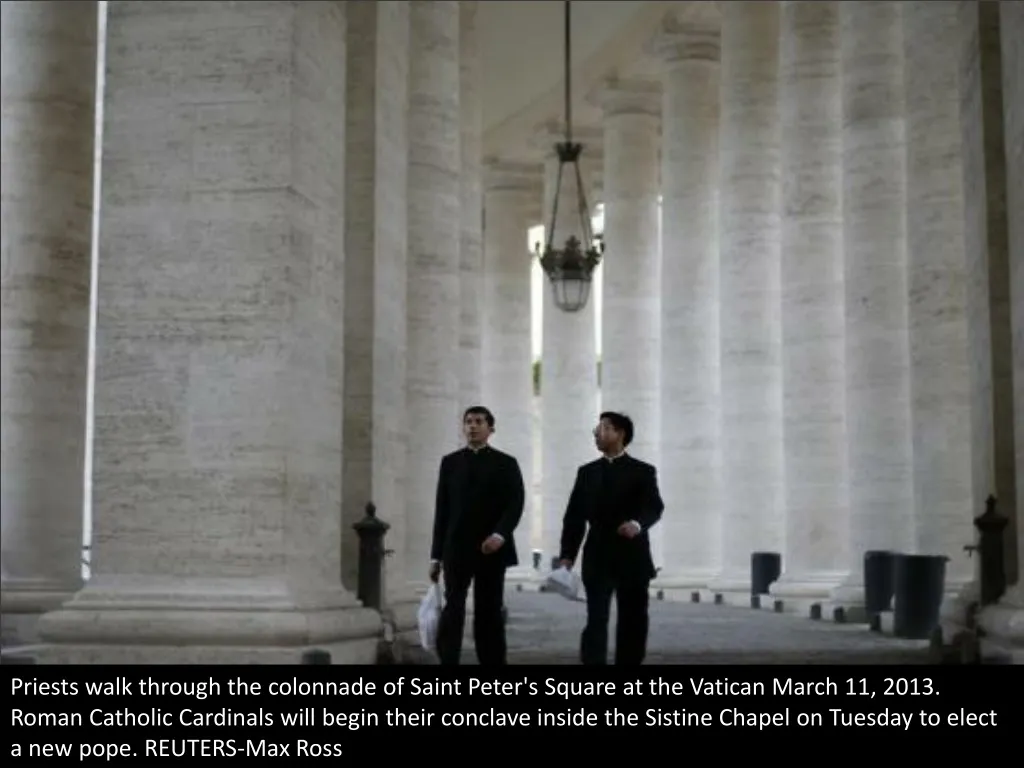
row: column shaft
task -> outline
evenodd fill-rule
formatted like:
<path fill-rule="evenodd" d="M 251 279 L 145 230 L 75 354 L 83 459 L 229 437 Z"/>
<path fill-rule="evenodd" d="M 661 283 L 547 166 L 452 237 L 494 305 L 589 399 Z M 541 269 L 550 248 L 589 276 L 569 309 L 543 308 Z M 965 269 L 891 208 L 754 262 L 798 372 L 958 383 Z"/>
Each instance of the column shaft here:
<path fill-rule="evenodd" d="M 37 617 L 70 597 L 81 585 L 92 215 L 98 5 L 93 2 L 6 2 L 2 4 L 2 203 L 2 340 L 0 348 L 0 408 L 2 543 L 2 582 L 0 588 L 3 645 L 34 642 Z"/>
<path fill-rule="evenodd" d="M 460 207 L 459 2 L 452 0 L 411 4 L 408 212 L 409 273 L 408 278 L 408 421 L 411 431 L 408 443 L 407 550 L 409 576 L 421 567 L 425 578 L 428 565 L 440 457 L 460 445 L 459 370 L 460 271 L 459 246 L 461 228 Z"/>
<path fill-rule="evenodd" d="M 542 511 L 543 517 L 542 548 L 546 559 L 557 556 L 563 516 L 578 467 L 597 457 L 591 431 L 598 417 L 596 334 L 596 303 L 592 292 L 587 306 L 575 313 L 564 312 L 555 305 L 551 286 L 546 274 L 544 278 L 542 316 L 543 330 L 541 378 L 542 480 Z M 563 180 L 556 226 L 557 248 L 572 234 L 581 238 L 575 180 Z M 546 162 L 543 211 L 546 237 L 555 193 L 558 162 L 549 149 Z M 588 171 L 586 148 L 580 162 L 585 185 Z"/>
<path fill-rule="evenodd" d="M 345 586 L 355 590 L 358 571 L 358 537 L 351 526 L 364 516 L 367 501 L 376 503 L 379 517 L 391 525 L 385 544 L 396 553 L 386 560 L 386 584 L 393 603 L 403 603 L 407 576 L 405 462 L 410 425 L 406 418 L 406 328 L 408 135 L 407 131 L 409 3 L 402 0 L 386 3 L 355 3 L 348 6 L 346 136 L 345 239 L 345 380 L 343 476 L 343 573 Z M 412 576 L 423 575 L 414 566 Z"/>
<path fill-rule="evenodd" d="M 1024 4 L 1003 2 L 998 4 L 1002 61 L 1002 97 L 1004 120 L 1006 184 L 1009 237 L 1010 288 L 1012 303 L 1012 358 L 1015 443 L 1016 488 L 1024 488 L 1024 217 L 1020 213 L 1024 208 Z M 980 622 L 987 634 L 986 643 L 1009 652 L 1010 658 L 1016 663 L 1024 663 L 1024 582 L 1019 574 L 1024 559 L 1024 527 L 1018 510 L 1016 533 L 1018 575 L 1016 583 L 996 606 L 990 606 L 982 612 Z"/>
<path fill-rule="evenodd" d="M 719 125 L 719 30 L 686 29 L 670 32 L 659 42 L 665 62 L 663 73 L 661 298 L 660 433 L 661 488 L 667 511 L 662 520 L 663 568 L 656 583 L 666 588 L 699 589 L 706 587 L 719 565 L 721 498 L 718 233 Z"/>
<path fill-rule="evenodd" d="M 785 541 L 782 578 L 772 588 L 771 593 L 786 597 L 825 598 L 843 577 L 847 520 L 844 388 L 844 334 L 842 233 L 841 98 L 839 50 L 839 11 L 837 2 L 784 2 L 781 6 L 780 97 L 782 135 L 781 276 L 785 497 Z"/>
<path fill-rule="evenodd" d="M 722 5 L 720 260 L 720 348 L 721 352 L 723 469 L 722 570 L 716 582 L 715 591 L 750 594 L 750 554 L 755 551 L 782 551 L 782 437 L 779 262 L 779 140 L 777 88 L 779 11 L 775 3 L 731 2 Z"/>
<path fill-rule="evenodd" d="M 343 244 L 345 3 L 264 2 L 257 5 L 109 2 L 108 16 L 96 357 L 93 561 L 92 579 L 74 599 L 40 623 L 48 662 L 192 663 L 297 662 L 302 649 L 314 644 L 331 650 L 337 663 L 373 661 L 381 621 L 339 585 L 342 456 Z"/>
<path fill-rule="evenodd" d="M 603 266 L 601 408 L 628 414 L 634 422 L 635 438 L 627 449 L 631 455 L 657 466 L 660 425 L 658 407 L 660 316 L 660 249 L 658 223 L 660 120 L 660 89 L 647 83 L 624 83 L 605 88 L 602 94 L 604 110 L 604 238 L 610 258 Z M 650 531 L 656 564 L 660 564 L 661 526 Z"/>
<path fill-rule="evenodd" d="M 901 4 L 880 2 L 840 3 L 840 21 L 843 103 L 843 233 L 846 340 L 846 374 L 847 452 L 850 507 L 848 549 L 850 575 L 832 595 L 839 604 L 856 605 L 863 601 L 863 554 L 870 549 L 907 550 L 911 543 L 913 502 L 909 396 L 909 370 L 904 212 L 904 121 L 901 34 Z"/>
<path fill-rule="evenodd" d="M 494 446 L 514 456 L 519 463 L 527 489 L 523 518 L 514 534 L 520 565 L 508 576 L 522 578 L 532 571 L 534 446 L 531 315 L 531 262 L 527 234 L 540 198 L 540 167 L 493 164 L 487 170 L 482 317 L 484 333 L 482 347 L 483 375 L 483 400 L 496 414 L 496 431 L 491 441 Z"/>
<path fill-rule="evenodd" d="M 482 131 L 480 42 L 477 0 L 461 0 L 460 5 L 460 41 L 461 183 L 460 279 L 459 374 L 460 405 L 462 409 L 480 403 L 482 383 L 481 321 L 483 280 L 482 227 L 483 210 L 482 187 Z"/>

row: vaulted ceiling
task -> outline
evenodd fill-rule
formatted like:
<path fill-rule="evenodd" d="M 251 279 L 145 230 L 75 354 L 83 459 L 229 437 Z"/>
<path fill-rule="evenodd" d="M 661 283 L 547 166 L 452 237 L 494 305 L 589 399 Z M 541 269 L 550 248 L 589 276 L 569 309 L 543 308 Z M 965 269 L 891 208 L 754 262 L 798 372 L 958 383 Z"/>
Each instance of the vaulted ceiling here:
<path fill-rule="evenodd" d="M 531 140 L 538 126 L 552 122 L 561 123 L 563 113 L 564 5 L 561 0 L 488 0 L 479 4 L 479 20 L 481 39 L 482 99 L 485 156 L 536 161 L 539 157 Z M 588 98 L 605 78 L 659 77 L 660 64 L 647 53 L 647 46 L 663 19 L 670 14 L 680 18 L 706 19 L 717 15 L 714 2 L 619 2 L 612 0 L 573 0 L 572 7 L 574 122 L 579 126 L 600 126 L 600 114 Z"/>

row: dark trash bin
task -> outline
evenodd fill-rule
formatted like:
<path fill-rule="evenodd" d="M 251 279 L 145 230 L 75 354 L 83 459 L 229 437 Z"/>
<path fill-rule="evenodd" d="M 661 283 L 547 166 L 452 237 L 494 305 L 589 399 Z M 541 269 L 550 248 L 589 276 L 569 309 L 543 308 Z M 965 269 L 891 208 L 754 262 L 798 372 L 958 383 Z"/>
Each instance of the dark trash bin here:
<path fill-rule="evenodd" d="M 944 587 L 946 565 L 948 557 L 939 555 L 914 555 L 900 554 L 895 557 L 894 570 L 894 636 L 906 639 L 929 639 L 934 629 L 939 626 Z"/>
<path fill-rule="evenodd" d="M 897 554 L 891 551 L 871 550 L 864 553 L 863 567 L 864 571 L 865 609 L 869 614 L 874 614 L 889 611 L 894 593 L 894 561 Z"/>
<path fill-rule="evenodd" d="M 772 552 L 754 552 L 751 556 L 751 595 L 767 594 L 771 584 L 777 580 L 781 574 L 782 562 L 781 554 Z"/>

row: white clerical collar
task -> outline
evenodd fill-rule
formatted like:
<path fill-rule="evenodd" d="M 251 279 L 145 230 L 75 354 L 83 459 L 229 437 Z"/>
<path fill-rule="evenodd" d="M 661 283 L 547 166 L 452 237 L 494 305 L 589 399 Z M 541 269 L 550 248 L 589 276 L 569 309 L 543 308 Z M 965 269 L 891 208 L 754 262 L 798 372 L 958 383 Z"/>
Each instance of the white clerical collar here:
<path fill-rule="evenodd" d="M 476 454 L 487 449 L 488 445 L 486 443 L 479 446 L 474 447 L 474 446 L 467 444 L 466 449 Z"/>
<path fill-rule="evenodd" d="M 605 455 L 604 458 L 610 463 L 611 463 L 622 457 L 626 455 L 626 451 L 623 450 L 618 453 L 614 455 Z"/>

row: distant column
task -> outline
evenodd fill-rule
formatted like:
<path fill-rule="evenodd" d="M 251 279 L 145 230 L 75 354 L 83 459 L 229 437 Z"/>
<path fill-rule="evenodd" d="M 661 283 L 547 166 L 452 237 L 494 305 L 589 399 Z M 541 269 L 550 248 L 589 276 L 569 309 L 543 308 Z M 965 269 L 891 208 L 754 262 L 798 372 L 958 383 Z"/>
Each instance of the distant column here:
<path fill-rule="evenodd" d="M 482 297 L 483 340 L 482 345 L 483 401 L 496 415 L 496 431 L 491 441 L 495 447 L 517 458 L 527 491 L 523 518 L 515 533 L 515 542 L 520 566 L 508 573 L 509 580 L 525 579 L 532 571 L 534 499 L 533 488 L 533 387 L 531 317 L 531 284 L 532 258 L 527 237 L 529 228 L 535 221 L 541 195 L 541 166 L 494 162 L 485 168 L 484 275 Z"/>

